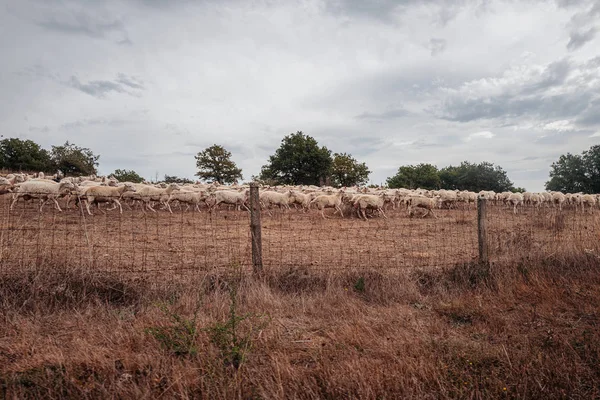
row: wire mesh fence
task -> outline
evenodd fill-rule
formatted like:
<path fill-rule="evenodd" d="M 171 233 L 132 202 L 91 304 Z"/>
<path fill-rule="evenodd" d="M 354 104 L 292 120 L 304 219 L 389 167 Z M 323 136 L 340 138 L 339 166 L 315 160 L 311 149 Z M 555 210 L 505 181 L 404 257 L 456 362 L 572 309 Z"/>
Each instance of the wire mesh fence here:
<path fill-rule="evenodd" d="M 91 216 L 81 204 L 62 210 L 48 206 L 40 213 L 37 202 L 18 201 L 12 209 L 9 195 L 0 196 L 0 269 L 33 268 L 56 265 L 83 267 L 99 274 L 110 273 L 139 277 L 156 276 L 162 281 L 181 279 L 217 268 L 240 266 L 249 270 L 253 267 L 250 221 L 251 212 L 225 206 L 212 211 L 188 209 L 185 204 L 171 203 L 172 212 L 158 209 L 154 212 L 124 205 L 123 211 L 96 208 Z M 387 208 L 385 217 L 375 214 L 366 221 L 359 219 L 352 210 L 342 217 L 327 209 L 325 220 L 317 210 L 273 209 L 262 213 L 261 229 L 262 243 L 262 264 L 265 269 L 300 267 L 328 270 L 356 268 L 393 269 L 419 267 L 440 267 L 476 261 L 478 257 L 478 224 L 476 207 L 472 204 L 449 209 L 435 210 L 435 217 L 410 217 L 405 207 Z M 516 214 L 504 205 L 489 203 L 485 216 L 487 224 L 487 241 L 490 262 L 507 263 L 525 255 L 548 254 L 563 251 L 585 252 L 600 255 L 600 213 L 566 208 L 562 210 L 551 207 L 521 207 Z"/>

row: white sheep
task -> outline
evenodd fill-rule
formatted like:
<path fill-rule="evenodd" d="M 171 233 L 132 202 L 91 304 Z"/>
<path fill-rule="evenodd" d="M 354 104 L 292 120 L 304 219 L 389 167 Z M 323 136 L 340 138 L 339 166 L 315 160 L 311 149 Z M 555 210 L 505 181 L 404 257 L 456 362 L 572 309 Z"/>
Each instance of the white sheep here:
<path fill-rule="evenodd" d="M 553 192 L 552 195 L 552 201 L 553 205 L 554 205 L 558 204 L 559 208 L 559 210 L 562 210 L 562 206 L 565 202 L 567 198 L 563 193 L 559 192 Z"/>
<path fill-rule="evenodd" d="M 235 205 L 237 210 L 240 210 L 240 206 L 244 208 L 249 212 L 250 211 L 246 204 L 248 200 L 248 190 L 241 192 L 230 190 L 217 190 L 214 194 L 214 204 L 210 208 L 210 212 L 217 206 L 222 203 L 233 205 Z"/>
<path fill-rule="evenodd" d="M 383 217 L 387 219 L 387 217 L 384 212 L 383 208 L 390 198 L 389 196 L 383 193 L 379 195 L 360 195 L 353 197 L 352 201 L 353 203 L 353 207 L 357 209 L 357 213 L 359 218 L 363 217 L 365 221 L 367 220 L 366 213 L 366 209 L 372 209 L 378 211 Z"/>
<path fill-rule="evenodd" d="M 72 182 L 65 182 L 57 183 L 52 181 L 32 180 L 16 184 L 16 193 L 14 193 L 12 202 L 10 208 L 12 210 L 16 202 L 21 198 L 27 199 L 32 198 L 36 198 L 40 199 L 40 206 L 39 211 L 41 212 L 46 202 L 50 200 L 54 201 L 57 209 L 62 212 L 57 200 L 60 197 L 65 194 L 70 193 L 70 191 L 76 189 Z"/>
<path fill-rule="evenodd" d="M 433 211 L 433 209 L 438 207 L 441 202 L 441 197 L 438 195 L 432 198 L 427 197 L 419 195 L 408 196 L 405 200 L 408 207 L 408 215 L 412 216 L 413 212 L 413 208 L 422 208 L 428 211 L 422 216 L 423 218 L 430 214 L 434 216 L 434 218 L 438 218 Z"/>
<path fill-rule="evenodd" d="M 146 208 L 156 213 L 156 211 L 150 204 L 151 201 L 156 201 L 163 205 L 172 213 L 171 208 L 169 204 L 170 199 L 173 192 L 180 190 L 180 186 L 175 183 L 171 183 L 165 188 L 159 188 L 151 186 L 147 186 L 137 187 L 137 190 L 134 194 L 134 198 L 141 201 L 145 204 Z"/>
<path fill-rule="evenodd" d="M 171 200 L 175 200 L 179 202 L 187 205 L 186 210 L 187 212 L 192 204 L 198 212 L 201 212 L 199 205 L 204 202 L 205 203 L 209 196 L 206 191 L 195 191 L 181 190 L 172 194 Z"/>
<path fill-rule="evenodd" d="M 321 212 L 323 219 L 326 219 L 324 212 L 325 208 L 335 208 L 334 216 L 338 211 L 343 218 L 343 213 L 340 207 L 343 199 L 344 194 L 345 194 L 343 190 L 340 190 L 337 194 L 329 195 L 320 195 L 316 197 L 311 201 L 310 205 L 315 205 Z"/>
<path fill-rule="evenodd" d="M 522 194 L 520 193 L 512 193 L 508 196 L 507 200 L 508 204 L 513 205 L 513 211 L 515 215 L 517 212 L 517 206 L 523 206 L 524 199 Z"/>
<path fill-rule="evenodd" d="M 99 203 L 113 203 L 114 207 L 112 209 L 116 208 L 118 205 L 121 215 L 123 211 L 121 204 L 119 201 L 124 192 L 136 192 L 136 187 L 130 183 L 126 183 L 121 186 L 94 186 L 86 188 L 83 194 L 83 197 L 85 201 L 88 214 L 92 216 L 89 205 L 95 203 L 100 210 Z"/>
<path fill-rule="evenodd" d="M 270 206 L 275 205 L 279 206 L 279 208 L 289 209 L 289 204 L 292 198 L 292 194 L 291 191 L 286 191 L 285 193 L 281 193 L 273 191 L 261 191 L 259 194 L 259 199 L 262 206 L 266 208 Z"/>

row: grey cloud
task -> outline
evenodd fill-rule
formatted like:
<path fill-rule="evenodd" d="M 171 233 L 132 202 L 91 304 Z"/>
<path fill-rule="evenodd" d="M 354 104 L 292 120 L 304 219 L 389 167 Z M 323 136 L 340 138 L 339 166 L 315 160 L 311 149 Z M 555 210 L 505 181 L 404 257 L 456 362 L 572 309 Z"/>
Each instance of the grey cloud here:
<path fill-rule="evenodd" d="M 592 101 L 586 109 L 580 116 L 577 121 L 579 123 L 585 126 L 600 126 L 600 99 L 595 99 L 597 100 Z"/>
<path fill-rule="evenodd" d="M 436 38 L 432 38 L 431 37 L 429 46 L 431 53 L 432 56 L 436 56 L 436 55 L 441 53 L 442 52 L 446 49 L 447 41 L 444 39 Z"/>
<path fill-rule="evenodd" d="M 401 118 L 406 116 L 410 114 L 409 112 L 403 109 L 394 109 L 383 112 L 379 113 L 364 112 L 356 116 L 357 119 L 368 120 L 387 120 Z"/>
<path fill-rule="evenodd" d="M 55 16 L 51 17 L 46 20 L 36 23 L 40 26 L 48 30 L 66 34 L 84 35 L 93 38 L 104 38 L 108 33 L 116 31 L 119 32 L 124 32 L 124 27 L 121 21 L 117 20 L 107 21 L 100 21 L 95 19 L 84 13 L 78 13 L 66 14 L 59 16 Z"/>
<path fill-rule="evenodd" d="M 592 109 L 594 102 L 597 97 L 597 85 L 593 84 L 600 77 L 596 64 L 600 61 L 595 58 L 579 64 L 575 64 L 567 60 L 562 60 L 552 63 L 536 78 L 531 82 L 514 83 L 507 81 L 506 86 L 501 93 L 491 96 L 473 94 L 468 91 L 463 94 L 459 91 L 445 99 L 441 104 L 430 109 L 433 113 L 446 120 L 462 122 L 476 121 L 482 119 L 498 119 L 502 122 L 510 124 L 516 122 L 510 118 L 526 116 L 539 118 L 543 121 L 563 119 L 577 119 L 589 115 L 587 121 L 594 120 Z M 573 72 L 573 78 L 568 77 Z"/>
<path fill-rule="evenodd" d="M 90 126 L 96 126 L 103 125 L 113 127 L 118 127 L 123 126 L 132 122 L 124 119 L 114 118 L 110 119 L 106 118 L 92 118 L 90 119 L 83 119 L 67 123 L 60 125 L 59 129 L 68 130 L 79 129 Z"/>
<path fill-rule="evenodd" d="M 451 121 L 466 122 L 482 119 L 506 118 L 517 117 L 527 115 L 531 116 L 535 115 L 544 119 L 549 118 L 559 119 L 575 117 L 585 109 L 592 98 L 592 94 L 585 92 L 573 92 L 553 96 L 541 97 L 536 96 L 522 99 L 506 94 L 492 98 L 460 99 L 453 99 L 445 103 L 443 107 L 443 113 L 440 117 Z"/>
<path fill-rule="evenodd" d="M 81 91 L 94 97 L 101 98 L 112 92 L 121 93 L 126 93 L 133 96 L 139 96 L 139 93 L 133 91 L 130 89 L 140 90 L 144 89 L 143 83 L 135 78 L 130 78 L 123 74 L 119 74 L 115 81 L 101 80 L 96 80 L 86 83 L 82 83 L 76 76 L 72 76 L 68 81 L 64 82 L 65 85 Z"/>
<path fill-rule="evenodd" d="M 116 82 L 120 83 L 131 88 L 143 90 L 144 88 L 143 83 L 141 80 L 134 77 L 129 77 L 123 73 L 119 73 L 117 77 Z"/>
<path fill-rule="evenodd" d="M 571 51 L 578 49 L 587 43 L 595 38 L 597 32 L 596 28 L 593 27 L 583 32 L 577 31 L 571 32 L 569 41 L 567 45 L 567 49 Z"/>

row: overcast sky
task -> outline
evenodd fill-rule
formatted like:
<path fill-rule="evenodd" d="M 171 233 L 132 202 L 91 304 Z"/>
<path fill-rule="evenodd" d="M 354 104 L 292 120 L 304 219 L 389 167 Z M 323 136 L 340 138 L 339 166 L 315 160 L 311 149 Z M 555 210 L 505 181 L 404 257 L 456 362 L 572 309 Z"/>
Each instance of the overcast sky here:
<path fill-rule="evenodd" d="M 168 174 L 193 178 L 196 153 L 215 143 L 226 146 L 248 180 L 278 147 L 284 135 L 301 130 L 335 152 L 348 152 L 371 168 L 371 183 L 382 183 L 402 165 L 426 162 L 442 167 L 465 160 L 476 162 L 488 161 L 502 166 L 516 185 L 542 191 L 552 161 L 565 152 L 580 153 L 600 140 L 600 2 L 580 0 L 467 1 L 451 0 L 301 0 L 291 1 L 181 0 L 59 1 L 0 0 L 0 135 L 33 140 L 48 148 L 68 140 L 100 154 L 100 173 L 107 174 L 117 168 L 134 169 L 147 178 Z"/>

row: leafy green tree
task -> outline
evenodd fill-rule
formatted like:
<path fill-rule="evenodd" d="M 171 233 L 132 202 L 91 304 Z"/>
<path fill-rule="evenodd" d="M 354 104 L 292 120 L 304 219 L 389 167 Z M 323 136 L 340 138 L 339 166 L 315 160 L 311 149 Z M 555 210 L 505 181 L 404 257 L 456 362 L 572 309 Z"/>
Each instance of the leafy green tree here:
<path fill-rule="evenodd" d="M 111 175 L 121 182 L 123 182 L 142 183 L 145 179 L 135 172 L 136 171 L 130 170 L 116 169 Z"/>
<path fill-rule="evenodd" d="M 63 146 L 53 146 L 50 155 L 52 161 L 55 167 L 66 175 L 76 176 L 85 175 L 97 174 L 98 161 L 100 157 L 99 155 L 94 155 L 93 151 L 88 148 L 79 147 L 67 141 Z"/>
<path fill-rule="evenodd" d="M 482 190 L 492 190 L 496 192 L 500 192 L 509 191 L 513 188 L 513 184 L 508 177 L 507 173 L 500 167 L 488 162 L 484 162 L 477 164 L 464 161 L 458 166 L 451 166 L 441 169 L 439 173 L 442 188 L 452 190 L 457 189 L 478 192 Z"/>
<path fill-rule="evenodd" d="M 221 146 L 216 144 L 198 153 L 195 157 L 198 171 L 195 175 L 201 179 L 207 181 L 215 181 L 221 184 L 228 183 L 234 183 L 242 178 L 242 170 L 236 166 L 235 162 L 231 161 L 231 153 Z"/>
<path fill-rule="evenodd" d="M 8 138 L 0 141 L 0 168 L 17 171 L 46 172 L 54 172 L 54 167 L 49 154 L 47 150 L 43 149 L 40 145 L 30 140 L 23 140 L 16 138 Z"/>
<path fill-rule="evenodd" d="M 182 178 L 175 176 L 164 175 L 164 182 L 167 183 L 187 184 L 192 184 L 195 182 L 187 178 Z"/>
<path fill-rule="evenodd" d="M 558 160 L 551 164 L 550 179 L 545 185 L 547 190 L 574 193 L 580 192 L 591 193 L 600 193 L 600 145 L 596 145 L 585 151 L 580 155 L 574 155 L 569 153 L 560 156 Z"/>
<path fill-rule="evenodd" d="M 269 156 L 269 162 L 262 167 L 259 179 L 263 181 L 270 181 L 280 184 L 303 185 L 321 185 L 329 178 L 333 161 L 331 155 L 331 151 L 324 147 L 320 147 L 315 139 L 309 135 L 305 135 L 301 130 L 284 137 L 280 146 L 273 155 Z"/>
<path fill-rule="evenodd" d="M 514 187 L 510 189 L 511 192 L 516 193 L 522 193 L 526 192 L 526 189 L 521 187 Z"/>
<path fill-rule="evenodd" d="M 404 166 L 400 167 L 397 174 L 387 179 L 387 183 L 390 188 L 401 188 L 414 189 L 418 188 L 431 190 L 434 189 L 439 189 L 441 181 L 437 167 L 431 164 L 421 163 L 422 164 Z"/>
<path fill-rule="evenodd" d="M 364 162 L 360 163 L 349 154 L 343 153 L 335 153 L 333 157 L 331 172 L 331 178 L 333 185 L 338 187 L 343 186 L 345 187 L 364 184 L 366 183 L 371 172 Z"/>

